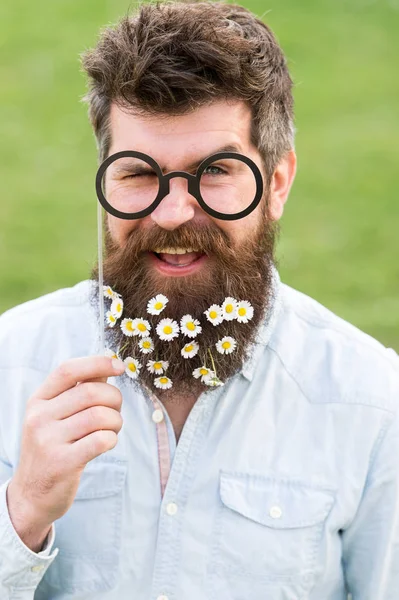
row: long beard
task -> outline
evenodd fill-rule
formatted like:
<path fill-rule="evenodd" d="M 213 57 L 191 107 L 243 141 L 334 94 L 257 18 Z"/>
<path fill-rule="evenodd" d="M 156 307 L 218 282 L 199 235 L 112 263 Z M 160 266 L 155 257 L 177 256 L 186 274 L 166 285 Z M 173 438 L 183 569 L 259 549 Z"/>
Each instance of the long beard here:
<path fill-rule="evenodd" d="M 253 236 L 237 247 L 233 246 L 227 234 L 213 223 L 205 226 L 196 226 L 189 222 L 170 232 L 157 226 L 145 230 L 137 228 L 133 230 L 122 247 L 115 244 L 105 223 L 104 285 L 108 285 L 123 297 L 124 307 L 123 313 L 116 326 L 107 328 L 105 334 L 106 346 L 114 350 L 124 347 L 120 355 L 122 359 L 128 357 L 137 358 L 142 365 L 138 379 L 134 380 L 134 385 L 139 387 L 143 384 L 158 395 L 163 395 L 154 385 L 155 374 L 150 373 L 146 366 L 147 360 L 164 360 L 170 362 L 166 375 L 174 382 L 170 394 L 200 393 L 208 389 L 206 385 L 193 377 L 193 370 L 204 365 L 211 369 L 215 368 L 219 379 L 225 382 L 241 369 L 248 356 L 248 350 L 254 342 L 260 325 L 265 318 L 272 299 L 272 277 L 273 267 L 276 263 L 274 252 L 279 230 L 278 224 L 264 216 Z M 208 255 L 207 263 L 196 273 L 181 277 L 163 276 L 149 265 L 147 252 L 159 247 L 193 247 Z M 162 318 L 170 318 L 179 322 L 186 313 L 199 320 L 203 331 L 194 339 L 200 346 L 199 354 L 192 358 L 184 358 L 181 354 L 182 347 L 192 340 L 181 334 L 171 341 L 162 341 L 155 332 L 156 326 Z M 212 304 L 222 305 L 226 297 L 249 301 L 254 309 L 253 319 L 244 324 L 236 320 L 224 321 L 216 326 L 209 322 L 204 313 Z M 150 321 L 154 351 L 150 354 L 142 354 L 138 344 L 140 338 L 125 336 L 118 324 L 126 317 L 133 318 L 139 317 Z M 169 300 L 161 314 L 156 317 L 147 313 L 147 302 L 158 294 L 164 294 Z M 225 336 L 231 336 L 238 342 L 235 350 L 229 354 L 220 354 L 216 348 L 216 342 Z M 98 310 L 98 286 L 93 286 L 92 303 Z M 98 280 L 98 262 L 92 270 L 91 279 Z"/>

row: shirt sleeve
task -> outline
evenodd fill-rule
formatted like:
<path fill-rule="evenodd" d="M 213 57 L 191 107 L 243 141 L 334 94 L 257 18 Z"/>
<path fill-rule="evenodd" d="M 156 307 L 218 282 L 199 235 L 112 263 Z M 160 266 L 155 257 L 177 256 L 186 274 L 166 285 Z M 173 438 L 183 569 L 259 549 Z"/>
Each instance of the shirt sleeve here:
<path fill-rule="evenodd" d="M 381 432 L 372 455 L 370 468 L 360 504 L 354 519 L 342 535 L 343 547 L 343 564 L 348 588 L 354 600 L 397 600 L 399 587 L 399 420 L 398 415 L 391 417 Z"/>
<path fill-rule="evenodd" d="M 53 524 L 40 552 L 36 553 L 25 545 L 14 528 L 8 511 L 6 491 L 11 478 L 10 467 L 0 459 L 0 598 L 18 598 L 18 600 L 33 600 L 35 591 L 47 569 L 59 552 L 57 547 L 50 553 L 55 539 L 55 528 Z M 4 479 L 8 474 L 9 478 L 3 483 Z"/>

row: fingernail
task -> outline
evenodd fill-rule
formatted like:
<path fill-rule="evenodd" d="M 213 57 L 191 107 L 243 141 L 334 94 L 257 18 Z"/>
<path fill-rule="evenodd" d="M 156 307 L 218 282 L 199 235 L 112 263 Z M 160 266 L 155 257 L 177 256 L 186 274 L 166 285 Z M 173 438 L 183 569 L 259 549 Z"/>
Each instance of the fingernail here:
<path fill-rule="evenodd" d="M 116 371 L 120 372 L 125 370 L 126 366 L 123 361 L 122 361 L 118 359 L 112 359 L 112 365 L 115 371 Z"/>

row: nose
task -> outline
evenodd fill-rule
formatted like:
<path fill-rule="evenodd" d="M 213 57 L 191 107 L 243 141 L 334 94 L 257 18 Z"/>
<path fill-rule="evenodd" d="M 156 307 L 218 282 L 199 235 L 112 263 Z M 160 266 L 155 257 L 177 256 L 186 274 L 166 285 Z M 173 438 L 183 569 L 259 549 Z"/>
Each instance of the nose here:
<path fill-rule="evenodd" d="M 195 216 L 195 209 L 199 206 L 196 200 L 188 191 L 188 181 L 180 177 L 175 177 L 169 180 L 169 193 L 165 196 L 157 207 L 150 215 L 153 222 L 165 229 L 172 230 L 189 221 Z"/>

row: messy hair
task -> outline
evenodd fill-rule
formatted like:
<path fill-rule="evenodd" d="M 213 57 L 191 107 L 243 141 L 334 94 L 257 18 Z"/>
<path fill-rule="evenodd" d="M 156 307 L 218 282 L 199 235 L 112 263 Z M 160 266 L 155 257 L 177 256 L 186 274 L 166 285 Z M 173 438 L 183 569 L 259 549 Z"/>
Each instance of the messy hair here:
<path fill-rule="evenodd" d="M 88 77 L 88 91 L 81 99 L 89 105 L 89 116 L 96 138 L 100 163 L 107 157 L 111 145 L 110 112 L 112 102 L 137 114 L 182 115 L 215 100 L 242 100 L 250 107 L 252 117 L 251 141 L 260 152 L 268 178 L 284 154 L 293 147 L 294 139 L 292 84 L 284 55 L 270 28 L 247 9 L 240 6 L 215 2 L 173 2 L 142 3 L 135 14 L 123 16 L 116 25 L 104 27 L 95 47 L 81 54 L 82 66 Z"/>

